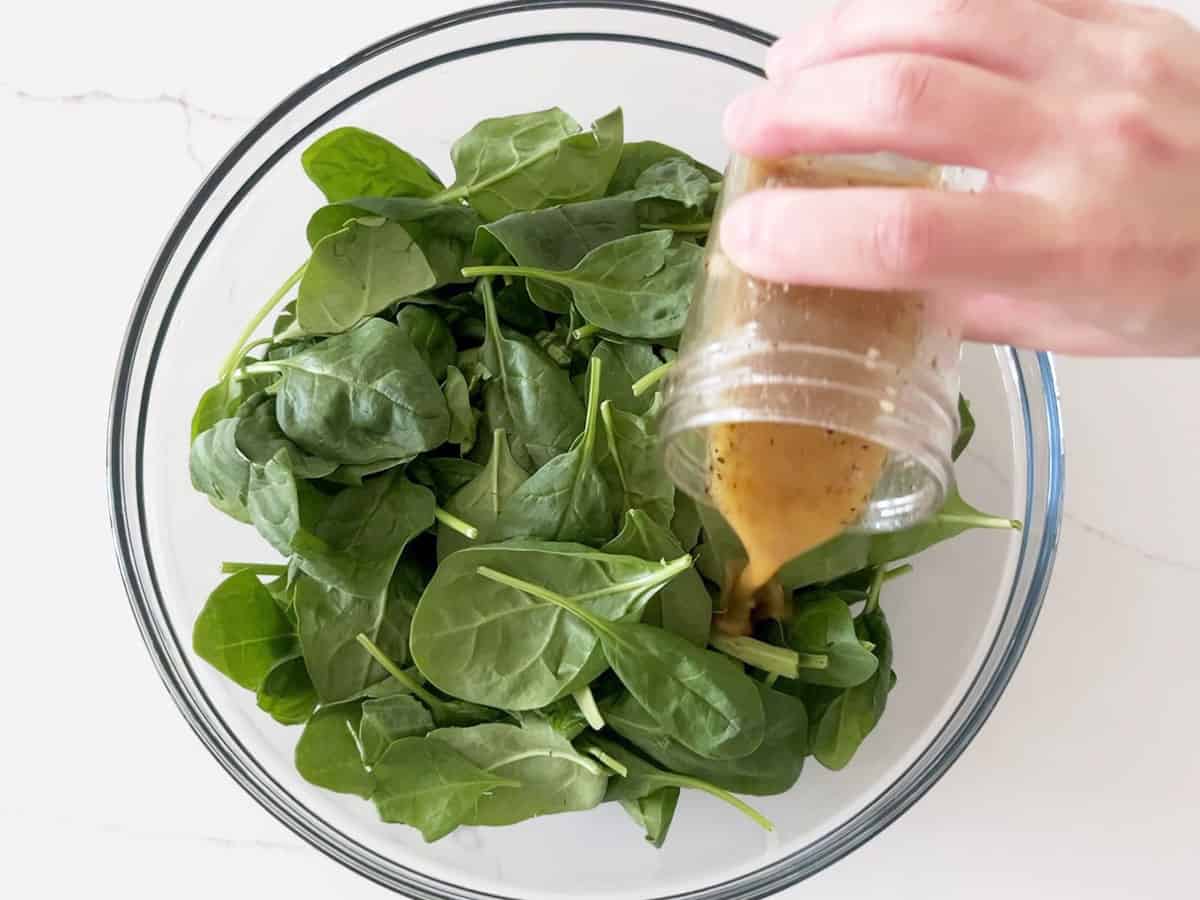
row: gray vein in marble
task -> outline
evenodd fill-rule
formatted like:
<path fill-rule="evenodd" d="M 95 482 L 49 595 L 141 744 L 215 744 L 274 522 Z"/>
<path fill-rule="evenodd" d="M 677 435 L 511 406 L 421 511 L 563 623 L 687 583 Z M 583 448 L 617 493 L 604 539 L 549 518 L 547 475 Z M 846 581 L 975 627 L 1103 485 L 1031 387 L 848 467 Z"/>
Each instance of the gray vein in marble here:
<path fill-rule="evenodd" d="M 1132 543 L 1083 519 L 1067 509 L 1064 513 L 1064 519 L 1089 534 L 1105 542 L 1133 553 L 1148 561 L 1200 576 L 1200 565 L 1189 561 L 1158 553 Z"/>
<path fill-rule="evenodd" d="M 194 141 L 194 119 L 199 118 L 214 122 L 231 123 L 249 122 L 250 118 L 220 112 L 195 104 L 182 94 L 161 93 L 153 96 L 124 96 L 101 90 L 92 90 L 70 94 L 37 94 L 5 84 L 1 86 L 19 101 L 24 102 L 71 105 L 109 104 L 143 106 L 167 106 L 179 109 L 183 117 L 186 150 L 190 159 L 202 169 L 207 169 L 207 164 L 198 156 Z"/>

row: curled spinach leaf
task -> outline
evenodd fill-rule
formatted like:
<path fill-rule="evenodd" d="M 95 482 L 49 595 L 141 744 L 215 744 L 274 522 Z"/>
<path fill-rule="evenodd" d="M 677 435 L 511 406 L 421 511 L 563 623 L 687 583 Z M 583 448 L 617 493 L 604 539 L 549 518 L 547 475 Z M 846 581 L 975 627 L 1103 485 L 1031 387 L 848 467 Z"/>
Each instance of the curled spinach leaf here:
<path fill-rule="evenodd" d="M 602 409 L 607 441 L 623 492 L 625 509 L 638 509 L 658 523 L 668 527 L 674 515 L 675 488 L 666 471 L 659 448 L 659 441 L 656 428 L 657 406 L 643 416 L 637 416 L 614 409 L 606 401 Z"/>
<path fill-rule="evenodd" d="M 698 169 L 712 182 L 720 180 L 722 176 L 720 172 L 697 161 L 684 152 L 673 147 L 656 141 L 641 141 L 624 143 L 618 164 L 608 185 L 608 194 L 615 195 L 625 193 L 635 188 L 641 175 L 656 164 L 673 159 L 681 159 Z"/>
<path fill-rule="evenodd" d="M 193 627 L 193 648 L 197 655 L 242 687 L 255 691 L 276 665 L 294 656 L 296 652 L 296 633 L 291 623 L 279 608 L 268 590 L 252 572 L 242 571 L 228 577 L 210 594 Z"/>
<path fill-rule="evenodd" d="M 332 791 L 369 798 L 376 787 L 374 778 L 363 761 L 357 737 L 361 719 L 361 703 L 351 702 L 320 708 L 307 723 L 295 748 L 294 761 L 298 772 L 309 783 Z"/>
<path fill-rule="evenodd" d="M 856 633 L 852 615 L 845 601 L 835 593 L 823 591 L 808 599 L 797 609 L 785 626 L 788 645 L 800 653 L 821 654 L 827 656 L 828 664 L 823 668 L 801 668 L 797 676 L 800 681 L 837 687 L 851 687 L 861 684 L 872 676 L 878 668 L 878 661 L 874 654 L 865 648 Z"/>
<path fill-rule="evenodd" d="M 356 127 L 342 127 L 328 133 L 312 143 L 302 154 L 301 161 L 304 171 L 332 204 L 355 197 L 430 196 L 443 190 L 443 185 L 431 169 L 419 160 L 380 136 Z"/>
<path fill-rule="evenodd" d="M 193 488 L 205 494 L 217 509 L 242 522 L 251 522 L 251 514 L 248 508 L 251 473 L 251 464 L 236 446 L 237 419 L 222 419 L 203 432 L 192 442 L 189 452 L 189 469 Z"/>
<path fill-rule="evenodd" d="M 457 348 L 450 330 L 440 315 L 428 308 L 412 304 L 401 306 L 396 318 L 397 327 L 405 333 L 436 379 L 445 379 L 447 368 L 456 361 Z"/>
<path fill-rule="evenodd" d="M 435 728 L 434 720 L 428 709 L 413 696 L 406 694 L 396 694 L 386 697 L 365 700 L 362 705 L 362 714 L 359 730 L 359 741 L 364 761 L 368 766 L 375 766 L 383 754 L 392 743 L 403 738 L 422 737 Z"/>
<path fill-rule="evenodd" d="M 277 663 L 266 675 L 257 690 L 256 700 L 258 707 L 270 715 L 278 722 L 285 725 L 302 724 L 309 720 L 317 704 L 317 696 L 301 655 L 297 654 Z"/>

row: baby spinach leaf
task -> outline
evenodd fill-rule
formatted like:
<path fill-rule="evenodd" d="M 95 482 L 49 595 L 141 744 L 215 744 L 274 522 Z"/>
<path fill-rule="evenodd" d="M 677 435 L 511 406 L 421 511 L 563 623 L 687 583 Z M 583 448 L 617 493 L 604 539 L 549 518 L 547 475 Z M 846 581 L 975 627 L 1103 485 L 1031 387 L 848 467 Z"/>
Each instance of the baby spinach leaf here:
<path fill-rule="evenodd" d="M 812 753 L 822 765 L 832 770 L 840 770 L 846 766 L 882 717 L 892 685 L 892 664 L 893 654 L 891 634 L 884 612 L 877 608 L 866 612 L 860 618 L 860 637 L 873 643 L 879 660 L 877 670 L 865 683 L 847 689 L 832 699 L 812 725 Z"/>
<path fill-rule="evenodd" d="M 471 819 L 486 796 L 500 789 L 512 790 L 520 787 L 520 783 L 477 766 L 447 742 L 431 738 L 407 737 L 393 742 L 379 759 L 373 771 L 376 788 L 371 798 L 384 821 L 408 824 L 419 829 L 427 842 L 437 841 Z"/>
<path fill-rule="evenodd" d="M 592 354 L 602 362 L 601 397 L 615 409 L 634 415 L 642 415 L 648 412 L 654 400 L 653 394 L 634 396 L 632 388 L 635 383 L 663 364 L 649 345 L 641 343 L 619 343 L 606 340 L 599 342 Z"/>
<path fill-rule="evenodd" d="M 378 217 L 352 219 L 345 227 L 322 238 L 316 245 L 300 283 L 297 310 L 297 323 L 306 334 L 335 334 L 347 331 L 363 319 L 380 312 L 395 301 L 434 286 L 437 278 L 420 247 L 406 228 Z"/>
<path fill-rule="evenodd" d="M 800 700 L 756 683 L 766 716 L 762 743 L 753 753 L 737 759 L 714 761 L 698 754 L 666 735 L 653 716 L 628 694 L 603 709 L 606 721 L 612 729 L 656 762 L 672 771 L 702 779 L 728 791 L 759 796 L 783 793 L 792 787 L 799 777 L 808 748 L 808 719 L 804 705 Z"/>
<path fill-rule="evenodd" d="M 448 366 L 442 388 L 450 416 L 450 424 L 447 440 L 451 443 L 458 444 L 462 453 L 469 453 L 475 443 L 478 419 L 478 413 L 471 407 L 468 383 L 462 373 L 455 366 Z"/>
<path fill-rule="evenodd" d="M 664 467 L 656 426 L 658 411 L 656 406 L 643 417 L 613 409 L 606 400 L 602 409 L 607 441 L 623 492 L 625 508 L 641 510 L 650 518 L 665 526 L 670 525 L 674 512 L 675 489 Z"/>
<path fill-rule="evenodd" d="M 464 274 L 482 276 L 492 275 L 521 276 L 561 285 L 569 289 L 580 313 L 588 322 L 602 329 L 631 338 L 660 339 L 676 336 L 681 332 L 688 313 L 694 281 L 703 252 L 696 244 L 675 242 L 670 230 L 658 230 L 621 238 L 592 250 L 575 267 L 564 271 L 522 266 L 479 266 L 464 269 Z"/>
<path fill-rule="evenodd" d="M 964 396 L 960 394 L 958 399 L 959 429 L 952 451 L 952 459 L 957 460 L 967 448 L 976 431 L 976 423 L 968 402 Z"/>
<path fill-rule="evenodd" d="M 974 528 L 1001 529 L 1020 528 L 1020 522 L 985 514 L 966 503 L 955 490 L 939 512 L 927 521 L 906 529 L 884 534 L 846 533 L 797 558 L 783 567 L 777 579 L 787 591 L 815 584 L 824 583 L 863 569 L 910 557 L 934 545 Z"/>
<path fill-rule="evenodd" d="M 485 536 L 494 526 L 509 498 L 527 479 L 528 475 L 515 461 L 510 453 L 506 433 L 502 429 L 496 431 L 493 437 L 491 454 L 487 464 L 476 477 L 450 498 L 445 505 L 447 511 L 475 526 Z M 470 541 L 460 533 L 439 524 L 437 553 L 440 561 L 452 553 L 469 545 Z"/>
<path fill-rule="evenodd" d="M 607 554 L 579 545 L 516 541 L 463 549 L 444 559 L 421 598 L 411 627 L 412 658 L 426 678 L 444 692 L 474 702 L 511 710 L 540 709 L 596 678 L 606 666 L 593 631 L 563 609 L 478 574 L 481 567 L 492 567 L 553 591 L 573 595 L 578 605 L 607 619 L 637 618 L 653 595 L 689 564 L 681 559 L 669 565 Z"/>
<path fill-rule="evenodd" d="M 570 269 L 594 249 L 617 238 L 638 234 L 640 229 L 634 202 L 626 198 L 608 198 L 553 207 L 548 209 L 515 213 L 483 226 L 476 234 L 473 255 L 490 262 L 502 263 L 508 255 L 521 266 L 558 270 Z M 543 281 L 528 281 L 528 296 L 542 309 L 556 313 L 565 313 L 570 309 L 571 295 L 565 286 Z"/>
<path fill-rule="evenodd" d="M 194 441 L 202 433 L 212 428 L 223 419 L 234 417 L 242 404 L 248 397 L 265 386 L 258 379 L 248 378 L 235 381 L 231 378 L 223 378 L 203 393 L 191 420 L 191 440 Z"/>
<path fill-rule="evenodd" d="M 369 798 L 375 787 L 374 778 L 363 762 L 357 738 L 361 717 L 361 703 L 353 702 L 324 707 L 317 711 L 305 726 L 294 751 L 294 761 L 299 774 L 311 784 L 337 792 Z"/>
<path fill-rule="evenodd" d="M 489 540 L 527 538 L 598 545 L 609 539 L 615 531 L 619 511 L 609 484 L 597 458 L 596 443 L 600 417 L 599 398 L 601 363 L 593 358 L 590 370 L 590 384 L 584 431 L 569 451 L 551 460 L 520 485 L 507 500 L 493 527 L 486 535 Z"/>
<path fill-rule="evenodd" d="M 607 194 L 616 195 L 632 190 L 636 186 L 638 178 L 648 169 L 658 163 L 673 159 L 682 159 L 698 169 L 712 182 L 720 180 L 722 176 L 720 172 L 697 161 L 682 151 L 668 145 L 654 141 L 639 141 L 624 144 L 618 164 L 609 183 Z"/>
<path fill-rule="evenodd" d="M 281 449 L 277 456 L 263 466 L 253 466 L 250 471 L 246 503 L 249 517 L 262 537 L 276 550 L 287 557 L 291 555 L 293 541 L 303 528 L 301 520 L 301 485 L 307 486 L 307 482 L 298 482 L 288 464 L 287 452 Z M 306 498 L 315 498 L 310 487 L 305 493 Z"/>
<path fill-rule="evenodd" d="M 330 132 L 313 142 L 302 154 L 301 163 L 309 177 L 332 204 L 355 197 L 430 196 L 444 189 L 441 182 L 428 166 L 382 137 L 356 127 L 342 127 Z"/>
<path fill-rule="evenodd" d="M 524 727 L 492 722 L 468 728 L 439 729 L 431 733 L 429 740 L 447 743 L 479 768 L 520 787 L 503 786 L 481 797 L 464 819 L 464 824 L 491 826 L 508 825 L 538 816 L 593 808 L 603 800 L 608 779 L 602 768 L 593 760 L 576 752 L 571 743 L 548 726 L 541 723 Z"/>
<path fill-rule="evenodd" d="M 303 724 L 309 720 L 317 704 L 317 696 L 301 655 L 297 654 L 277 663 L 267 674 L 257 689 L 257 706 L 283 725 Z"/>
<path fill-rule="evenodd" d="M 193 627 L 193 648 L 195 653 L 227 677 L 248 690 L 256 690 L 277 664 L 294 656 L 296 649 L 296 633 L 268 591 L 251 572 L 241 571 L 227 578 L 210 594 Z"/>
<path fill-rule="evenodd" d="M 325 480 L 350 487 L 361 487 L 365 479 L 405 464 L 403 459 L 386 459 L 371 463 L 339 465 L 335 470 L 324 476 Z"/>
<path fill-rule="evenodd" d="M 834 592 L 821 592 L 803 602 L 785 626 L 788 645 L 799 652 L 826 655 L 829 664 L 824 668 L 801 668 L 798 675 L 800 681 L 837 687 L 851 687 L 861 684 L 874 674 L 878 666 L 878 661 L 873 653 L 864 648 L 855 631 L 852 615 L 844 600 Z"/>
<path fill-rule="evenodd" d="M 287 467 L 299 478 L 318 478 L 328 476 L 338 468 L 338 464 L 307 453 L 286 436 L 278 422 L 275 410 L 275 397 L 265 392 L 260 392 L 247 400 L 238 411 L 235 438 L 236 447 L 246 459 L 258 465 L 265 465 L 281 451 L 285 453 Z"/>
<path fill-rule="evenodd" d="M 375 318 L 344 335 L 333 337 L 305 352 L 285 360 L 257 364 L 282 373 L 276 401 L 276 416 L 284 433 L 309 454 L 337 462 L 363 464 L 395 459 L 409 459 L 446 441 L 450 417 L 438 383 L 408 337 L 395 326 Z"/>
<path fill-rule="evenodd" d="M 594 122 L 591 132 L 581 132 L 578 123 L 560 109 L 554 108 L 537 112 L 483 120 L 453 144 L 451 155 L 457 177 L 453 186 L 436 197 L 443 202 L 465 198 L 486 220 L 495 220 L 516 211 L 597 198 L 603 195 L 619 159 L 623 140 L 623 118 L 620 108 Z"/>
<path fill-rule="evenodd" d="M 689 496 L 677 490 L 674 499 L 675 510 L 671 521 L 671 528 L 682 547 L 686 550 L 690 551 L 698 544 L 702 525 L 699 510 L 695 501 Z"/>
<path fill-rule="evenodd" d="M 569 375 L 532 343 L 523 337 L 507 335 L 501 331 L 494 297 L 488 278 L 480 282 L 486 317 L 487 331 L 482 363 L 493 376 L 484 385 L 484 408 L 489 432 L 502 428 L 508 433 L 514 458 L 524 469 L 539 467 L 569 448 L 584 428 L 585 411 L 571 384 Z"/>
<path fill-rule="evenodd" d="M 226 514 L 242 522 L 251 522 L 251 515 L 247 506 L 251 475 L 251 464 L 236 446 L 238 419 L 222 419 L 202 433 L 192 442 L 189 452 L 189 469 L 193 488 L 207 495 L 213 505 Z"/>
<path fill-rule="evenodd" d="M 709 176 L 684 157 L 677 156 L 661 160 L 649 166 L 638 175 L 631 192 L 638 198 L 660 198 L 691 208 L 701 208 L 706 204 L 712 192 Z"/>
<path fill-rule="evenodd" d="M 649 602 L 642 617 L 644 623 L 658 626 L 681 636 L 700 647 L 707 646 L 711 626 L 712 612 L 711 599 L 698 573 L 692 568 L 682 573 Z M 680 558 L 685 552 L 671 531 L 653 520 L 643 510 L 629 510 L 626 514 L 623 528 L 617 536 L 603 547 L 604 552 L 633 556 L 653 561 Z"/>
<path fill-rule="evenodd" d="M 444 505 L 459 491 L 483 472 L 483 467 L 474 461 L 452 457 L 421 457 L 410 465 L 406 471 L 414 481 L 427 487 L 433 491 L 439 504 Z"/>
<path fill-rule="evenodd" d="M 406 694 L 397 694 L 386 697 L 363 701 L 361 722 L 359 728 L 359 742 L 364 760 L 368 766 L 375 766 L 383 754 L 392 743 L 403 738 L 422 737 L 435 728 L 434 722 L 429 710 L 414 697 Z"/>
<path fill-rule="evenodd" d="M 445 378 L 447 368 L 456 361 L 457 348 L 450 330 L 441 317 L 431 309 L 416 305 L 409 304 L 401 307 L 396 317 L 397 327 L 405 333 L 436 379 L 440 380 Z"/>
<path fill-rule="evenodd" d="M 644 830 L 647 841 L 657 848 L 662 848 L 675 814 L 681 790 L 676 787 L 665 787 L 637 800 L 624 800 L 620 801 L 622 807 L 634 822 Z"/>

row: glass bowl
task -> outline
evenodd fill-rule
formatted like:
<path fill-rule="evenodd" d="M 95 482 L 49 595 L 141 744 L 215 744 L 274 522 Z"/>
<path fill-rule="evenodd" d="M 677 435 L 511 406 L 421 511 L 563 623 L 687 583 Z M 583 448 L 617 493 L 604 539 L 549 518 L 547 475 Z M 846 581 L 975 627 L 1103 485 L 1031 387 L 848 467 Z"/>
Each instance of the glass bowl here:
<path fill-rule="evenodd" d="M 928 790 L 957 758 L 993 709 L 1025 647 L 1049 579 L 1061 514 L 1063 458 L 1055 378 L 1049 357 L 1007 349 L 967 348 L 962 377 L 980 424 L 977 438 L 958 468 L 964 495 L 979 507 L 1025 520 L 1023 533 L 974 532 L 920 557 L 916 574 L 890 587 L 886 605 L 896 633 L 898 683 L 883 721 L 846 771 L 831 773 L 812 762 L 789 794 L 757 800 L 778 828 L 766 834 L 695 791 L 684 797 L 665 849 L 654 850 L 614 803 L 586 813 L 544 818 L 505 829 L 463 829 L 430 846 L 409 828 L 381 824 L 370 804 L 313 788 L 297 776 L 290 757 L 300 729 L 278 726 L 255 708 L 254 699 L 198 660 L 189 646 L 192 622 L 218 577 L 218 560 L 266 557 L 255 532 L 218 514 L 190 487 L 187 464 L 190 415 L 244 322 L 305 255 L 304 222 L 321 199 L 300 170 L 300 152 L 312 138 L 333 127 L 352 123 L 382 133 L 446 173 L 450 142 L 482 117 L 559 105 L 583 121 L 621 104 L 629 138 L 665 140 L 720 168 L 725 158 L 718 129 L 724 103 L 762 75 L 758 65 L 773 36 L 726 19 L 661 2 L 510 2 L 450 15 L 384 39 L 303 85 L 264 117 L 213 170 L 170 232 L 136 302 L 115 378 L 108 449 L 114 538 L 135 617 L 165 684 L 196 733 L 235 780 L 277 818 L 312 845 L 379 884 L 416 898 L 755 898 L 768 896 L 828 866 L 880 832 Z"/>

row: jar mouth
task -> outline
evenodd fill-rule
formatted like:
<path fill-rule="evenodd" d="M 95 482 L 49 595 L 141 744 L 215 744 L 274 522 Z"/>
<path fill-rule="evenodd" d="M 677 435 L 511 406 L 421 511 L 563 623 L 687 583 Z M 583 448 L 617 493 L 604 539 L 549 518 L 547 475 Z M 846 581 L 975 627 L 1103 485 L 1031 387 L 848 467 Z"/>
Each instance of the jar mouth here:
<path fill-rule="evenodd" d="M 739 339 L 736 343 L 715 341 L 685 353 L 664 385 L 662 431 L 666 472 L 679 487 L 699 502 L 714 505 L 708 489 L 708 429 L 721 424 L 754 422 L 817 427 L 852 435 L 885 448 L 889 457 L 869 502 L 853 531 L 884 532 L 907 527 L 935 513 L 953 488 L 954 476 L 950 451 L 958 429 L 956 398 L 949 395 L 946 383 L 935 373 L 911 366 L 901 366 L 873 355 L 805 343 Z"/>

